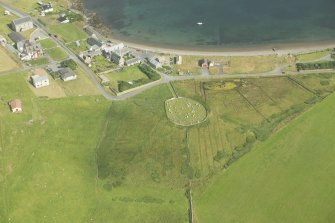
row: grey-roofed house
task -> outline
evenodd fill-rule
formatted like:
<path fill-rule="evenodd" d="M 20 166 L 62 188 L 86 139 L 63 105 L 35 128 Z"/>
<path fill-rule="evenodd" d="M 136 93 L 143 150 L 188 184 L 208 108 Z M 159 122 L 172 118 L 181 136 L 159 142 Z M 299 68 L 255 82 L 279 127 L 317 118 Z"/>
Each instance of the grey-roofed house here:
<path fill-rule="evenodd" d="M 29 30 L 35 27 L 34 26 L 32 19 L 29 17 L 24 17 L 12 21 L 11 26 L 13 30 L 17 32 L 21 32 Z"/>
<path fill-rule="evenodd" d="M 125 61 L 126 66 L 130 66 L 141 63 L 142 62 L 140 58 L 138 57 L 134 57 L 136 58 L 132 58 Z"/>
<path fill-rule="evenodd" d="M 162 67 L 162 64 L 158 61 L 157 60 L 157 59 L 153 57 L 154 58 L 149 59 L 149 63 L 153 68 L 157 69 Z"/>
<path fill-rule="evenodd" d="M 116 52 L 110 51 L 112 52 L 106 52 L 104 49 L 103 52 L 104 57 L 110 60 L 116 64 L 121 67 L 124 66 L 125 62 L 124 58 L 123 58 L 122 54 Z"/>
<path fill-rule="evenodd" d="M 60 70 L 59 69 L 59 73 L 62 80 L 65 81 L 75 80 L 77 77 L 77 75 L 69 68 L 65 68 Z"/>
<path fill-rule="evenodd" d="M 23 47 L 25 40 L 25 38 L 19 33 L 17 32 L 13 32 L 9 34 L 9 38 L 13 41 L 16 48 L 19 52 L 22 52 L 23 51 Z"/>
<path fill-rule="evenodd" d="M 99 47 L 99 48 L 103 46 L 104 42 L 94 37 L 90 37 L 87 39 L 87 43 L 91 46 L 94 46 L 95 45 Z"/>

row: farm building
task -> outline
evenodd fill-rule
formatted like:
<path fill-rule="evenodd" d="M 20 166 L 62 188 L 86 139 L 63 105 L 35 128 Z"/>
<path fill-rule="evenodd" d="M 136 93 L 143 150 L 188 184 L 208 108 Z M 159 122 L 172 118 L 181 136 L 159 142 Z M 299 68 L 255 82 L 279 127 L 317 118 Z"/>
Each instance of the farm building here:
<path fill-rule="evenodd" d="M 17 99 L 15 99 L 9 102 L 9 104 L 10 108 L 13 113 L 22 112 L 22 104 L 21 100 Z"/>
<path fill-rule="evenodd" d="M 20 33 L 16 32 L 13 32 L 9 34 L 9 38 L 14 42 L 14 45 L 19 52 L 22 52 L 23 51 L 23 47 L 25 40 L 25 39 Z"/>
<path fill-rule="evenodd" d="M 31 80 L 34 87 L 37 88 L 39 88 L 50 85 L 49 84 L 49 81 L 48 76 L 45 70 L 43 69 L 36 69 L 33 76 L 31 76 Z"/>
<path fill-rule="evenodd" d="M 11 26 L 13 30 L 17 32 L 21 32 L 29 30 L 34 28 L 33 22 L 31 18 L 29 17 L 23 17 L 25 18 L 20 18 L 12 21 Z"/>
<path fill-rule="evenodd" d="M 74 80 L 78 77 L 77 76 L 70 68 L 66 68 L 59 70 L 60 76 L 62 80 L 66 82 L 67 81 Z"/>

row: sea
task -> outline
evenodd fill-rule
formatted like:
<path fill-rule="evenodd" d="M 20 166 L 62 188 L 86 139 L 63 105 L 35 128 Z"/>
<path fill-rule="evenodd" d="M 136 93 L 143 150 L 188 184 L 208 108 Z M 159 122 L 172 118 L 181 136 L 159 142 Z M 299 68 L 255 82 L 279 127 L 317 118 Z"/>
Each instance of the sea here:
<path fill-rule="evenodd" d="M 86 8 L 96 13 L 110 30 L 111 36 L 116 39 L 147 45 L 174 48 L 197 49 L 229 49 L 268 46 L 279 46 L 287 44 L 306 44 L 335 43 L 335 0 L 207 0 L 83 0 Z"/>

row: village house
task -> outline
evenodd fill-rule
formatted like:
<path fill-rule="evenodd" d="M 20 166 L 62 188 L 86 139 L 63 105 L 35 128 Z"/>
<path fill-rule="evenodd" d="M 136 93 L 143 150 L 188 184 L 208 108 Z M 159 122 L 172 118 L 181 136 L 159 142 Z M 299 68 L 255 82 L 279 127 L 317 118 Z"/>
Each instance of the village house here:
<path fill-rule="evenodd" d="M 178 55 L 180 56 L 177 56 L 174 58 L 176 66 L 177 65 L 181 65 L 182 63 L 182 56 Z"/>
<path fill-rule="evenodd" d="M 10 100 L 9 104 L 11 111 L 14 113 L 22 112 L 23 111 L 22 107 L 22 103 L 21 100 L 17 99 L 15 99 L 11 101 Z"/>
<path fill-rule="evenodd" d="M 87 65 L 90 67 L 91 67 L 92 60 L 93 58 L 89 52 L 88 51 L 84 51 L 86 52 L 83 52 L 78 55 L 81 60 L 82 61 Z"/>
<path fill-rule="evenodd" d="M 44 3 L 40 4 L 40 6 L 41 12 L 46 13 L 53 12 L 53 10 L 54 10 L 52 5 L 50 1 L 49 3 Z"/>
<path fill-rule="evenodd" d="M 29 61 L 33 59 L 36 59 L 44 55 L 42 46 L 34 41 L 32 41 L 26 40 L 23 45 L 23 50 L 20 55 L 21 60 L 25 61 Z"/>
<path fill-rule="evenodd" d="M 43 69 L 36 69 L 33 76 L 31 76 L 31 81 L 34 87 L 36 88 L 40 88 L 46 86 L 48 86 L 50 84 L 49 81 L 48 76 L 45 70 Z"/>
<path fill-rule="evenodd" d="M 108 60 L 109 60 L 121 67 L 124 66 L 125 62 L 124 57 L 123 59 L 122 54 L 112 51 L 108 52 L 107 53 L 104 49 L 103 54 Z"/>
<path fill-rule="evenodd" d="M 11 26 L 13 30 L 17 32 L 21 32 L 29 30 L 34 28 L 34 25 L 32 19 L 29 17 L 23 17 L 25 18 L 20 18 L 12 21 Z"/>
<path fill-rule="evenodd" d="M 84 29 L 84 30 L 88 35 L 88 36 L 92 37 L 93 35 L 95 38 L 95 32 L 93 28 L 94 27 L 89 26 L 85 26 Z"/>
<path fill-rule="evenodd" d="M 142 62 L 140 58 L 138 57 L 134 57 L 136 58 L 132 58 L 125 61 L 125 65 L 127 66 L 131 66 L 136 64 L 140 64 Z"/>
<path fill-rule="evenodd" d="M 155 58 L 153 57 L 148 60 L 148 61 L 151 66 L 152 67 L 156 69 L 161 68 L 162 68 L 162 64 Z"/>
<path fill-rule="evenodd" d="M 77 79 L 77 75 L 69 68 L 66 68 L 59 70 L 59 73 L 61 78 L 64 82 Z"/>
<path fill-rule="evenodd" d="M 91 46 L 90 47 L 98 46 L 96 47 L 101 48 L 104 44 L 104 42 L 95 37 L 90 37 L 87 39 L 87 43 Z"/>
<path fill-rule="evenodd" d="M 124 51 L 121 53 L 125 54 L 128 52 L 125 52 L 124 47 L 125 47 L 123 43 L 116 44 L 108 43 L 106 45 L 105 43 L 102 47 L 102 51 L 103 50 L 107 52 Z"/>
<path fill-rule="evenodd" d="M 6 37 L 5 39 L 1 34 L 0 36 L 0 44 L 3 46 L 5 46 L 7 43 Z"/>

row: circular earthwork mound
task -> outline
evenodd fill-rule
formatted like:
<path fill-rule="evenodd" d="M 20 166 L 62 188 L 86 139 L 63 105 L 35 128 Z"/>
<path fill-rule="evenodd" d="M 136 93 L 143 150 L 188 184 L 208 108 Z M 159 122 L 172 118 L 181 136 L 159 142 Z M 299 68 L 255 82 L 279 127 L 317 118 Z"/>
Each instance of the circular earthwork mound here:
<path fill-rule="evenodd" d="M 194 100 L 188 98 L 178 97 L 179 98 L 174 98 L 170 99 L 165 102 L 165 107 L 167 116 L 170 120 L 172 122 L 177 125 L 184 126 L 190 126 L 198 124 L 206 120 L 207 116 L 207 111 L 205 107 L 200 103 Z"/>

